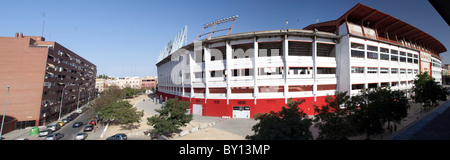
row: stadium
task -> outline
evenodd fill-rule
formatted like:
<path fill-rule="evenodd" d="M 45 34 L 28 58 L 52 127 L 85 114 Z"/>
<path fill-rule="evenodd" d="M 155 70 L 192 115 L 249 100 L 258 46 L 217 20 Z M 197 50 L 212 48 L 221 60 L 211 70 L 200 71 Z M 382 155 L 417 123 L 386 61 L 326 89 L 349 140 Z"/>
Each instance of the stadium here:
<path fill-rule="evenodd" d="M 334 95 L 334 91 L 346 91 L 351 95 L 355 95 L 363 88 L 372 88 L 390 86 L 394 89 L 404 90 L 409 94 L 415 75 L 426 71 L 439 82 L 441 81 L 441 58 L 439 54 L 447 50 L 438 40 L 421 30 L 392 16 L 359 3 L 336 20 L 329 21 L 310 25 L 302 29 L 289 29 L 257 31 L 210 37 L 182 46 L 177 41 L 183 41 L 182 34 L 177 35 L 176 39 L 164 48 L 156 64 L 159 82 L 157 95 L 160 100 L 165 101 L 174 97 L 191 103 L 190 113 L 199 115 L 238 118 L 252 118 L 255 114 L 281 110 L 282 106 L 286 106 L 288 99 L 305 101 L 299 106 L 307 115 L 314 115 L 313 104 L 319 106 L 324 105 L 327 95 Z M 205 25 L 204 29 L 225 22 L 236 22 L 237 15 Z"/>

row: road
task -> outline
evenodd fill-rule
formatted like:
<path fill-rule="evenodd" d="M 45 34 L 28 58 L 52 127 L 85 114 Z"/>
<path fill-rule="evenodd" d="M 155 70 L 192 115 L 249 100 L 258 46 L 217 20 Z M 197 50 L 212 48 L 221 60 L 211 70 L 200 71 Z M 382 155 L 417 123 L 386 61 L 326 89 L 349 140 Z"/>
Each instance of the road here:
<path fill-rule="evenodd" d="M 77 117 L 73 120 L 66 124 L 57 131 L 54 133 L 60 133 L 64 134 L 64 137 L 59 140 L 74 140 L 75 135 L 78 133 L 83 132 L 84 127 L 87 125 L 92 118 L 91 117 L 91 111 L 89 110 L 82 113 Z M 88 137 L 87 139 L 99 139 L 100 137 L 101 131 L 103 130 L 104 126 L 98 125 L 96 126 L 95 126 L 93 131 L 87 131 Z M 75 128 L 72 127 L 75 122 L 83 122 L 83 125 L 79 127 Z M 45 137 L 39 137 L 39 139 L 45 139 Z M 71 114 L 68 114 L 64 116 L 64 118 L 69 115 Z"/>
<path fill-rule="evenodd" d="M 83 128 L 87 125 L 91 118 L 88 112 L 83 112 L 85 113 L 81 114 L 75 119 L 66 124 L 59 130 L 56 132 L 64 134 L 64 137 L 60 139 L 62 140 L 74 140 L 75 135 L 78 133 L 83 132 Z M 83 122 L 83 125 L 80 127 L 74 128 L 72 127 L 75 122 Z M 89 132 L 87 132 L 88 134 L 89 137 Z"/>

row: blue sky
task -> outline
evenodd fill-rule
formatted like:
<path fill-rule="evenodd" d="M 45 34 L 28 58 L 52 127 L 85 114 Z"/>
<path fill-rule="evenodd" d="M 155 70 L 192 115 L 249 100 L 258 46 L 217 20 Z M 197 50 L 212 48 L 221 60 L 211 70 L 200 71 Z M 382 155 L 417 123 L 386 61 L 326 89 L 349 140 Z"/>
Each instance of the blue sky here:
<path fill-rule="evenodd" d="M 22 32 L 26 35 L 41 36 L 43 20 L 45 19 L 45 26 L 44 37 L 49 41 L 56 41 L 84 58 L 97 65 L 97 74 L 104 74 L 121 77 L 130 76 L 144 76 L 157 74 L 155 63 L 161 49 L 186 25 L 188 26 L 188 43 L 192 42 L 200 32 L 204 24 L 218 19 L 236 15 L 240 15 L 231 33 L 290 28 L 300 29 L 310 24 L 337 19 L 359 2 L 368 6 L 389 14 L 426 32 L 440 41 L 446 48 L 450 50 L 450 28 L 427 0 L 327 0 L 301 0 L 289 1 L 285 0 L 271 1 L 254 0 L 238 1 L 231 0 L 223 1 L 213 1 L 209 0 L 197 1 L 178 1 L 164 0 L 160 1 L 146 0 L 80 0 L 72 1 L 50 0 L 0 0 L 0 36 L 12 37 L 16 32 Z M 447 51 L 441 54 L 444 64 L 450 63 L 450 56 Z M 286 19 L 289 23 L 286 27 L 285 23 Z"/>

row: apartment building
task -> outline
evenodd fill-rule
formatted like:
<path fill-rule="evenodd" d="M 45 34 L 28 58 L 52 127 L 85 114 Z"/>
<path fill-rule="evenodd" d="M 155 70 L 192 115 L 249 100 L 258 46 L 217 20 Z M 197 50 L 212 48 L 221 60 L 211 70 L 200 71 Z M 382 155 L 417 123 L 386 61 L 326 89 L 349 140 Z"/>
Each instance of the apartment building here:
<path fill-rule="evenodd" d="M 58 119 L 60 114 L 63 115 L 72 111 L 85 104 L 94 97 L 95 91 L 94 87 L 96 74 L 96 66 L 92 63 L 58 43 L 53 41 L 45 41 L 45 38 L 40 36 L 25 36 L 21 33 L 16 33 L 14 37 L 0 37 L 0 104 L 5 104 L 7 90 L 6 86 L 10 86 L 10 90 L 7 104 L 6 115 L 17 120 L 14 128 L 22 128 L 30 126 L 42 125 Z"/>

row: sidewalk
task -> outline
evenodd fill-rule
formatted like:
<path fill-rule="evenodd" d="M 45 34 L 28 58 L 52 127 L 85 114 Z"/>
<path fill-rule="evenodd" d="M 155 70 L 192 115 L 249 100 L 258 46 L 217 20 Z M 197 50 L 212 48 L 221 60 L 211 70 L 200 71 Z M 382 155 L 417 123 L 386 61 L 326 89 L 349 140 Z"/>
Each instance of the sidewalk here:
<path fill-rule="evenodd" d="M 392 122 L 390 123 L 392 127 L 396 126 L 398 130 L 392 129 L 392 132 L 389 128 L 388 130 L 388 125 L 387 123 L 383 126 L 384 130 L 383 134 L 371 135 L 370 134 L 369 139 L 374 140 L 392 140 L 395 136 L 409 127 L 413 125 L 429 114 L 433 112 L 435 110 L 441 107 L 445 102 L 438 102 L 439 106 L 437 107 L 422 111 L 422 105 L 420 104 L 414 103 L 413 101 L 409 101 L 410 107 L 410 109 L 408 109 L 408 116 L 402 120 L 400 124 L 397 124 Z M 366 134 L 361 136 L 351 137 L 350 140 L 362 140 L 367 138 Z"/>
<path fill-rule="evenodd" d="M 29 133 L 32 127 L 27 127 L 24 129 L 17 129 L 10 132 L 2 135 L 2 136 L 4 139 L 5 140 L 18 140 L 26 138 L 26 139 L 33 140 L 42 140 L 46 137 L 39 137 L 39 135 L 29 135 Z M 58 121 L 54 121 L 54 122 L 44 124 L 46 125 L 44 126 L 37 126 L 39 129 L 39 131 L 45 130 L 47 128 L 46 126 L 53 124 L 54 124 Z M 76 110 L 72 111 L 72 112 L 62 116 L 61 119 L 63 119 L 70 115 L 71 114 L 76 112 Z M 87 105 L 87 104 L 85 105 L 80 107 L 80 109 L 84 109 Z"/>

